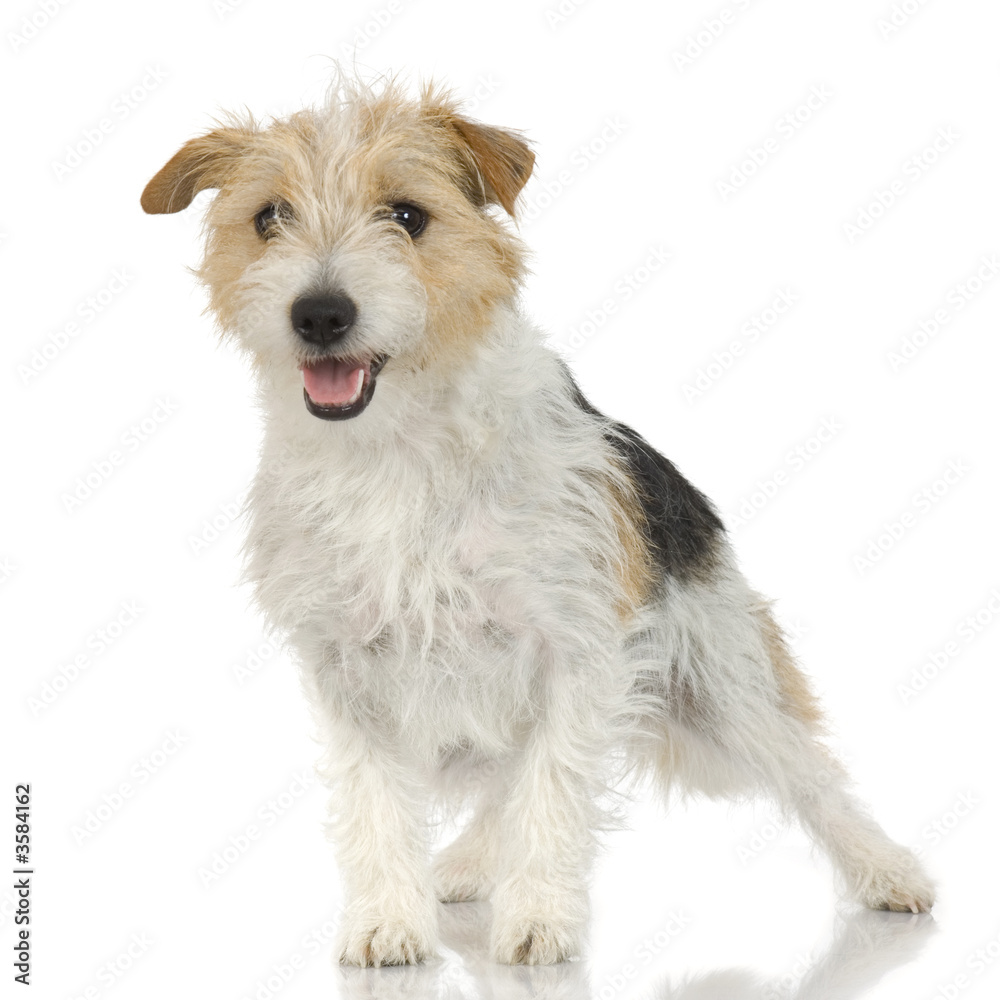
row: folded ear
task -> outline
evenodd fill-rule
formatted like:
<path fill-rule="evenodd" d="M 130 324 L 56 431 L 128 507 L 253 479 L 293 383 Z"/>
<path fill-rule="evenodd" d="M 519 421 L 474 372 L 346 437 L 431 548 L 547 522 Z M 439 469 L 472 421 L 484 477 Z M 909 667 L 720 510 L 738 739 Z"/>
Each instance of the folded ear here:
<path fill-rule="evenodd" d="M 515 132 L 488 126 L 455 115 L 452 120 L 452 124 L 471 157 L 482 184 L 482 192 L 486 202 L 499 204 L 513 217 L 516 199 L 530 176 L 535 158 L 527 143 Z"/>
<path fill-rule="evenodd" d="M 141 207 L 148 214 L 171 214 L 185 209 L 201 190 L 220 187 L 236 162 L 246 151 L 253 134 L 250 130 L 226 127 L 220 128 L 187 142 L 160 170 L 148 183 L 141 196 Z"/>

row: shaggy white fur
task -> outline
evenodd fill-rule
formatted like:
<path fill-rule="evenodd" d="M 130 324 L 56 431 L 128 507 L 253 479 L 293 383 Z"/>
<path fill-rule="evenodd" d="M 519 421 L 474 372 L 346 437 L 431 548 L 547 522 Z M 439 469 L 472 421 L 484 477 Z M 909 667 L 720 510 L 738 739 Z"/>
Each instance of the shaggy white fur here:
<path fill-rule="evenodd" d="M 516 134 L 469 122 L 435 90 L 411 100 L 390 84 L 378 91 L 342 83 L 324 107 L 266 127 L 234 121 L 186 145 L 151 182 L 142 201 L 149 212 L 178 211 L 203 187 L 220 188 L 208 217 L 208 248 L 202 272 L 221 324 L 255 358 L 266 430 L 260 469 L 251 494 L 247 570 L 265 616 L 295 648 L 327 744 L 321 770 L 334 789 L 331 829 L 350 900 L 337 955 L 348 964 L 377 965 L 419 961 L 435 951 L 437 901 L 493 898 L 492 952 L 500 963 L 552 963 L 578 953 L 587 914 L 586 885 L 602 815 L 600 795 L 626 771 L 714 795 L 770 795 L 796 816 L 829 854 L 851 894 L 867 906 L 918 911 L 931 907 L 933 888 L 912 854 L 889 839 L 848 792 L 845 772 L 822 745 L 818 712 L 761 598 L 746 585 L 711 506 L 640 438 L 593 410 L 517 304 L 522 248 L 491 206 L 510 208 L 531 169 L 531 152 Z M 302 368 L 324 365 L 371 383 L 367 404 L 315 411 L 304 405 Z M 427 805 L 439 786 L 475 806 L 468 827 L 430 864 Z M 318 345 L 288 319 L 296 301 L 348 296 L 358 316 Z M 427 226 L 410 236 L 414 206 Z"/>

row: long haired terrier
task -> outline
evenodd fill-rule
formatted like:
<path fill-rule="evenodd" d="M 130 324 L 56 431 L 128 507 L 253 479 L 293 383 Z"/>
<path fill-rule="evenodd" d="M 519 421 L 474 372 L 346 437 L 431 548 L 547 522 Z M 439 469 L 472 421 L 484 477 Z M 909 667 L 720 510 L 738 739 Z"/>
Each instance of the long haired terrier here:
<path fill-rule="evenodd" d="M 608 822 L 605 791 L 626 772 L 716 796 L 770 795 L 825 849 L 851 897 L 873 908 L 920 912 L 932 907 L 933 887 L 913 853 L 891 841 L 848 790 L 848 776 L 824 745 L 821 714 L 768 606 L 741 576 L 718 513 L 639 433 L 597 411 L 518 305 L 524 249 L 505 221 L 532 171 L 534 156 L 520 134 L 470 121 L 447 95 L 430 87 L 411 100 L 392 82 L 375 87 L 339 81 L 325 105 L 266 125 L 235 118 L 183 146 L 150 181 L 141 198 L 146 213 L 178 213 L 203 189 L 219 189 L 207 213 L 207 249 L 199 272 L 220 325 L 254 360 L 265 425 L 262 460 L 250 497 L 247 572 L 265 616 L 295 650 L 328 747 L 320 768 L 333 789 L 331 828 L 348 897 L 337 954 L 342 962 L 372 966 L 416 962 L 434 953 L 438 901 L 492 899 L 491 955 L 501 963 L 554 963 L 578 953 L 587 914 L 587 886 L 598 830 Z M 462 833 L 431 862 L 427 808 L 441 789 L 473 807 Z"/>

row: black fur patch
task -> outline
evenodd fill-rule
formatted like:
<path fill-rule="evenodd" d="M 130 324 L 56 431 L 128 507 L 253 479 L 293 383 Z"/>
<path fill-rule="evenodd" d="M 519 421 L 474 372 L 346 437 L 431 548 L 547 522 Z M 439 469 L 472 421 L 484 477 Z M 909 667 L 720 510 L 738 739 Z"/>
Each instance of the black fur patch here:
<path fill-rule="evenodd" d="M 682 579 L 711 568 L 717 537 L 725 531 L 724 525 L 711 502 L 682 475 L 672 463 L 629 426 L 609 419 L 590 403 L 568 373 L 575 403 L 581 410 L 605 423 L 604 436 L 619 455 L 636 485 L 645 520 L 644 531 L 656 564 L 663 573 Z"/>

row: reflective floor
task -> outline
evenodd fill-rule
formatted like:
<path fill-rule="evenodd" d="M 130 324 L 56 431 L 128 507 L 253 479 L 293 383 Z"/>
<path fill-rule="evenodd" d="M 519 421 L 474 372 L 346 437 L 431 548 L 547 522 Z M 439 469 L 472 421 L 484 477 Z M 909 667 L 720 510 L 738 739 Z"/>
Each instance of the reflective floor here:
<path fill-rule="evenodd" d="M 847 1000 L 863 996 L 889 972 L 914 960 L 937 931 L 933 917 L 876 912 L 861 910 L 839 919 L 830 939 L 817 943 L 814 962 L 804 969 L 791 968 L 778 978 L 766 979 L 746 968 L 721 969 L 676 979 L 667 974 L 655 977 L 637 992 L 631 990 L 628 975 L 602 976 L 599 985 L 587 960 L 575 961 L 547 967 L 504 967 L 490 962 L 487 954 L 490 908 L 487 903 L 463 903 L 442 907 L 442 946 L 440 959 L 422 966 L 379 969 L 341 968 L 338 975 L 339 995 L 346 1000 L 394 1000 L 398 998 L 432 998 L 438 1000 L 608 1000 L 622 995 L 656 1000 Z"/>

